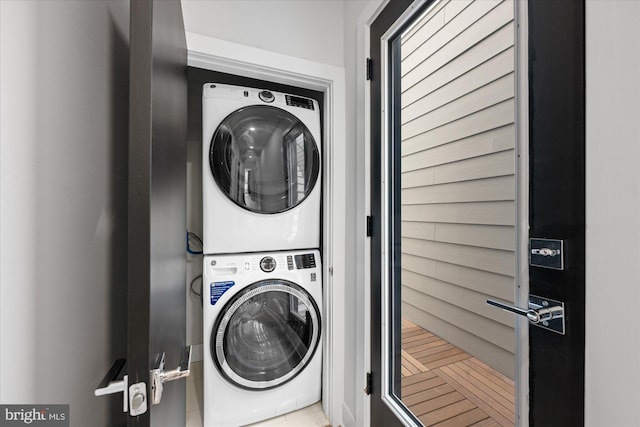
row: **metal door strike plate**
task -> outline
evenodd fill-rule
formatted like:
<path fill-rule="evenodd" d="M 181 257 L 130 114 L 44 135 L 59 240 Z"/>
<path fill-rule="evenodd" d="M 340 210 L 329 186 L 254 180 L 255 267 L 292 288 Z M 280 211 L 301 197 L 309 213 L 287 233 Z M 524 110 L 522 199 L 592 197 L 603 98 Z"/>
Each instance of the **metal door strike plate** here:
<path fill-rule="evenodd" d="M 564 270 L 563 251 L 563 240 L 547 239 L 531 238 L 529 248 L 530 252 L 529 256 L 530 266 L 559 270 Z"/>

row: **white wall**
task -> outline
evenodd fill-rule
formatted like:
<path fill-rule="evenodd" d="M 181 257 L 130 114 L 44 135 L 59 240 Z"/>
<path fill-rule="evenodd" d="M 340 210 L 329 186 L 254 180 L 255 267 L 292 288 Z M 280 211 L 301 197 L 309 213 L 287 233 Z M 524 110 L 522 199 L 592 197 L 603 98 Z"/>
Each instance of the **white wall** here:
<path fill-rule="evenodd" d="M 640 426 L 640 324 L 637 317 L 640 304 L 640 1 L 586 1 L 586 15 L 587 183 L 587 206 L 586 359 L 586 402 L 585 425 L 589 427 L 616 426 Z"/>
<path fill-rule="evenodd" d="M 129 7 L 126 1 L 98 2 L 72 1 L 22 1 L 0 1 L 0 71 L 1 75 L 0 138 L 0 403 L 70 404 L 72 426 L 114 426 L 118 420 L 108 420 L 109 404 L 121 405 L 121 395 L 112 399 L 93 397 L 93 390 L 114 358 L 124 356 L 126 333 L 125 325 L 126 235 Z"/>
<path fill-rule="evenodd" d="M 331 65 L 343 66 L 343 0 L 218 0 L 214 1 L 182 0 L 184 18 L 186 31 L 293 56 Z"/>

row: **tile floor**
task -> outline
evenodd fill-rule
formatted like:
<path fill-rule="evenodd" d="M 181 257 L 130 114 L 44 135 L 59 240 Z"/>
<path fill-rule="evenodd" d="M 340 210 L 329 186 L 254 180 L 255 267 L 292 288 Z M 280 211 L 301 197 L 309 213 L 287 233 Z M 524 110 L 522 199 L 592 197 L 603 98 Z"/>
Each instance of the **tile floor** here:
<path fill-rule="evenodd" d="M 315 404 L 297 411 L 267 420 L 259 423 L 253 424 L 249 427 L 326 427 L 331 425 L 322 410 L 321 402 Z M 187 378 L 186 389 L 186 427 L 203 427 L 203 411 L 202 407 L 203 399 L 203 381 L 202 362 L 193 362 L 191 366 L 192 371 L 190 376 Z"/>

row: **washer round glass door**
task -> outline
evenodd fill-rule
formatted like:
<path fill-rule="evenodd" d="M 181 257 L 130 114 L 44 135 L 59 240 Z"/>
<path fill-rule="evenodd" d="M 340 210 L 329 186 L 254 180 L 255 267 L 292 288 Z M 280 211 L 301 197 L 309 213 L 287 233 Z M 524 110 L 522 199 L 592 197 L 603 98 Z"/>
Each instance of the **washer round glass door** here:
<path fill-rule="evenodd" d="M 320 155 L 316 142 L 307 127 L 293 115 L 286 111 L 276 107 L 259 105 L 242 108 L 234 112 L 225 118 L 213 134 L 209 154 L 210 167 L 217 185 L 226 196 L 239 206 L 253 212 L 267 214 L 284 212 L 297 206 L 310 194 L 316 183 L 320 168 Z"/>
<path fill-rule="evenodd" d="M 257 282 L 236 295 L 225 305 L 212 331 L 211 342 L 211 354 L 216 365 L 224 377 L 234 384 L 247 389 L 261 390 L 273 388 L 288 382 L 304 369 L 316 350 L 320 336 L 320 315 L 317 306 L 310 295 L 301 287 L 291 282 L 277 279 Z"/>

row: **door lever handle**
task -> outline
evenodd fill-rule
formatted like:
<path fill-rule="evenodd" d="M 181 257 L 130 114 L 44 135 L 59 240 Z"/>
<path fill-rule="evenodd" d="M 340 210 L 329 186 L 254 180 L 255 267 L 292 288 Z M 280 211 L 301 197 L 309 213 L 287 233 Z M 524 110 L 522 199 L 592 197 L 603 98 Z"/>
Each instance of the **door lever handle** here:
<path fill-rule="evenodd" d="M 557 301 L 530 295 L 528 303 L 528 309 L 525 309 L 489 299 L 485 301 L 488 304 L 527 318 L 531 324 L 545 328 L 564 335 L 564 303 Z"/>
<path fill-rule="evenodd" d="M 123 394 L 123 412 L 128 412 L 128 376 L 126 375 L 127 369 L 126 359 L 116 359 L 107 373 L 93 392 L 95 396 L 100 396 L 122 392 Z"/>
<path fill-rule="evenodd" d="M 518 307 L 512 306 L 496 301 L 490 299 L 486 301 L 489 304 L 510 312 L 527 317 L 530 322 L 535 324 L 564 316 L 563 315 L 564 310 L 561 306 L 547 307 L 543 307 L 536 309 L 531 308 L 527 310 Z"/>
<path fill-rule="evenodd" d="M 516 314 L 526 317 L 531 321 L 536 323 L 536 312 L 533 310 L 526 310 L 519 307 L 513 306 L 489 299 L 485 301 L 488 304 Z"/>
<path fill-rule="evenodd" d="M 165 356 L 164 352 L 156 361 L 156 368 L 151 370 L 152 396 L 152 404 L 158 405 L 161 401 L 164 385 L 164 383 L 188 377 L 190 373 L 191 357 L 192 346 L 187 346 L 182 349 L 179 365 L 176 369 L 165 371 Z"/>

